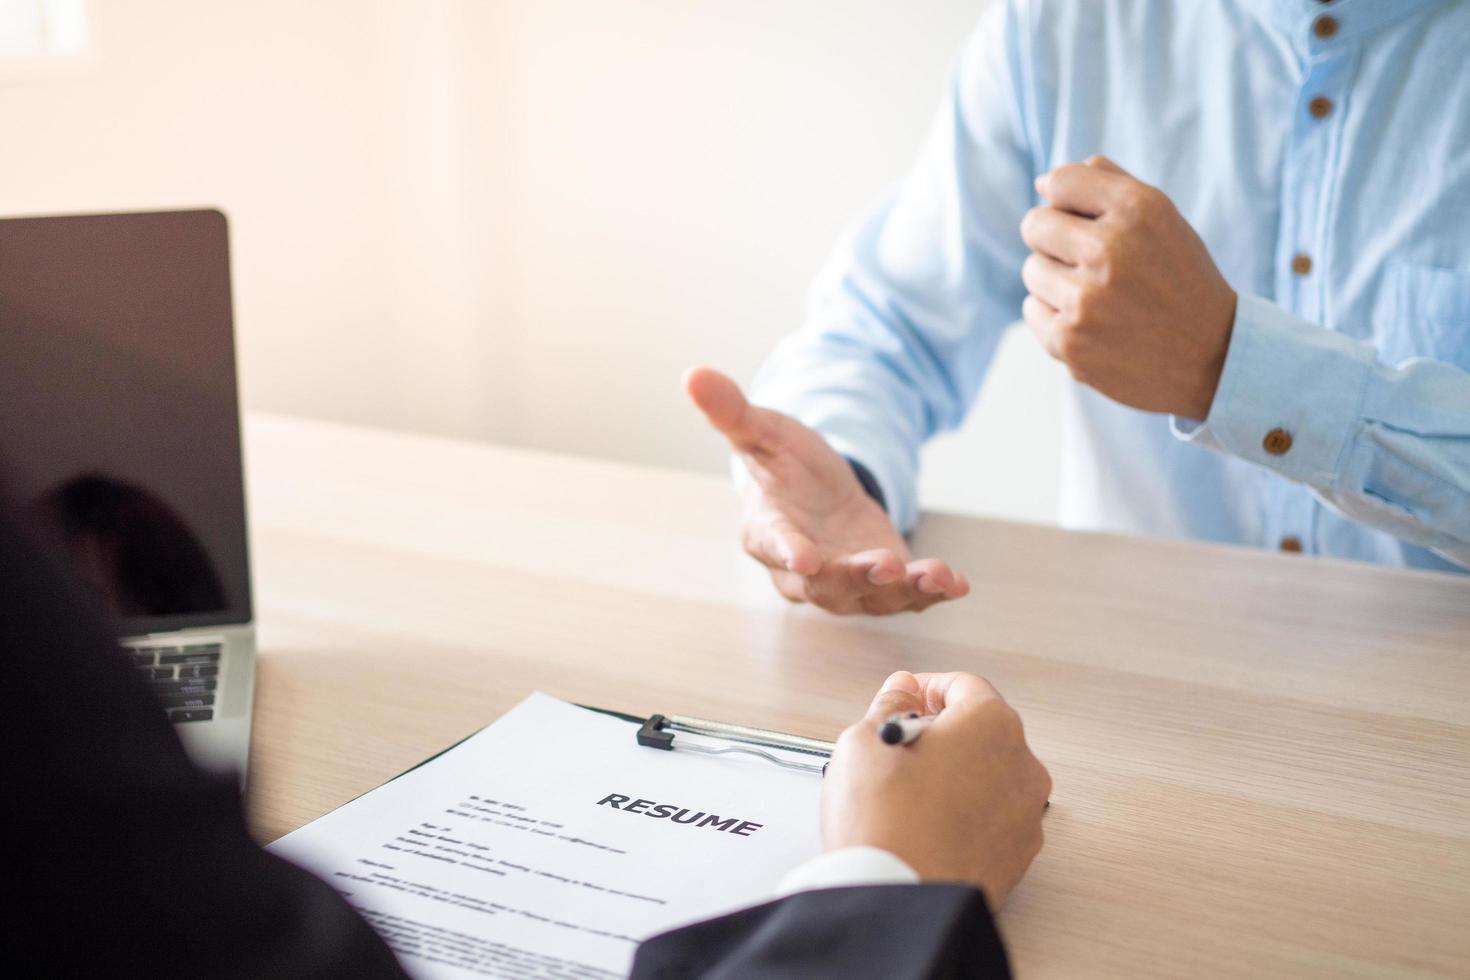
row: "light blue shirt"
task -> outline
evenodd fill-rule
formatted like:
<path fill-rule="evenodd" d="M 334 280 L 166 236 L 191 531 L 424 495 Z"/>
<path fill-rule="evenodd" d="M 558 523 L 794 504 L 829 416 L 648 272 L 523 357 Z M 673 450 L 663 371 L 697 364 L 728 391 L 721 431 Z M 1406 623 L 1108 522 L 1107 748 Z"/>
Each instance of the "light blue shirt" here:
<path fill-rule="evenodd" d="M 755 398 L 800 418 L 873 473 L 901 530 L 915 522 L 917 449 L 935 431 L 958 425 L 972 403 L 1005 327 L 1017 319 L 1025 292 L 1019 272 L 1028 252 L 1018 230 L 1024 212 L 1038 203 L 1032 179 L 1056 165 L 1101 153 L 1171 196 L 1240 297 L 1227 359 L 1209 417 L 1199 422 L 1138 412 L 1069 381 L 1065 395 L 1062 519 L 1071 526 L 1277 547 L 1293 537 L 1309 552 L 1431 569 L 1470 568 L 1470 2 L 1452 0 L 1009 0 L 990 9 L 959 57 L 943 104 L 911 173 L 841 246 L 814 290 L 810 320 L 776 350 L 756 381 Z M 1289 451 L 1273 456 L 1264 444 L 1276 428 L 1292 436 Z M 976 480 L 1007 479 L 976 459 Z"/>

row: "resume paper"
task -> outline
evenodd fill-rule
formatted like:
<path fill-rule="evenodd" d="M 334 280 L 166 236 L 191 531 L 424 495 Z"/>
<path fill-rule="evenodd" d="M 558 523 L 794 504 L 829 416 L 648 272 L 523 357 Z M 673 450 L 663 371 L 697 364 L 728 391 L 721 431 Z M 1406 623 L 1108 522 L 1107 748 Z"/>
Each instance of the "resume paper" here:
<path fill-rule="evenodd" d="M 269 849 L 327 879 L 384 936 L 410 974 L 427 978 L 605 978 L 626 976 L 638 941 L 672 927 L 769 900 L 784 873 L 818 853 L 819 775 L 789 770 L 753 756 L 664 751 L 636 745 L 634 724 L 534 693 L 502 718 L 448 752 L 280 839 Z M 722 745 L 681 733 L 676 742 Z"/>

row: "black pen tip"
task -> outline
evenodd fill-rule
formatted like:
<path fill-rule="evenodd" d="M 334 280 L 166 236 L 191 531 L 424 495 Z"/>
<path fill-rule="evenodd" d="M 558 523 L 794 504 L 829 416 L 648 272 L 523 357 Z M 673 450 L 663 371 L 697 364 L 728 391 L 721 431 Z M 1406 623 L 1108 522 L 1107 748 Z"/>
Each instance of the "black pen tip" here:
<path fill-rule="evenodd" d="M 903 730 L 901 726 L 894 722 L 887 722 L 881 726 L 879 734 L 883 742 L 890 745 L 897 744 L 902 741 L 903 735 Z"/>

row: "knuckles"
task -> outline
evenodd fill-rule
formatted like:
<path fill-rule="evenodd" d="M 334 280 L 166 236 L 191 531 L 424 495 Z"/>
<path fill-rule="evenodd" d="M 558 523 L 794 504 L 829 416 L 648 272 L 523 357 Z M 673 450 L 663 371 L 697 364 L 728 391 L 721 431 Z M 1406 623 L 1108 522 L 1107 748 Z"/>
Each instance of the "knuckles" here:
<path fill-rule="evenodd" d="M 1022 280 L 1030 287 L 1036 282 L 1042 262 L 1040 255 L 1035 252 L 1031 252 L 1024 261 L 1022 268 Z"/>
<path fill-rule="evenodd" d="M 1121 195 L 1116 209 L 1126 216 L 1135 220 L 1150 218 L 1158 211 L 1162 194 L 1151 186 L 1135 181 Z"/>
<path fill-rule="evenodd" d="M 1024 744 L 1024 728 L 1019 713 L 1012 707 L 1003 701 L 995 700 L 987 703 L 992 716 L 992 723 L 995 727 L 1000 738 L 1008 742 L 1019 742 Z"/>
<path fill-rule="evenodd" d="M 1039 231 L 1039 224 L 1044 220 L 1042 216 L 1043 207 L 1033 207 L 1024 214 L 1020 226 L 1020 232 L 1023 239 L 1028 245 L 1032 245 Z"/>
<path fill-rule="evenodd" d="M 1094 283 L 1089 283 L 1080 288 L 1073 309 L 1077 333 L 1094 333 L 1107 321 L 1107 311 L 1111 303 L 1110 288 Z"/>
<path fill-rule="evenodd" d="M 1050 181 L 1069 183 L 1076 181 L 1085 180 L 1092 172 L 1092 168 L 1087 167 L 1084 163 L 1072 162 L 1055 167 L 1050 173 Z"/>
<path fill-rule="evenodd" d="M 1049 799 L 1051 795 L 1053 787 L 1053 779 L 1044 764 L 1036 760 L 1038 794 L 1044 801 Z"/>
<path fill-rule="evenodd" d="M 1161 189 L 1142 183 L 1134 183 L 1123 196 L 1117 210 L 1124 220 L 1124 226 L 1131 229 L 1155 228 L 1172 220 L 1176 212 L 1171 199 Z"/>
<path fill-rule="evenodd" d="M 1111 265 L 1112 251 L 1112 236 L 1107 232 L 1095 228 L 1089 230 L 1087 234 L 1080 236 L 1077 242 L 1078 259 L 1084 267 L 1095 272 L 1100 271 L 1103 267 Z"/>
<path fill-rule="evenodd" d="M 1058 312 L 1046 344 L 1049 354 L 1069 365 L 1075 378 L 1082 380 L 1080 373 L 1087 361 L 1090 352 L 1099 348 L 1095 338 L 1108 321 L 1106 310 L 1109 304 L 1108 287 L 1095 283 L 1086 283 L 1079 288 L 1070 306 Z"/>
<path fill-rule="evenodd" d="M 1077 358 L 1079 353 L 1079 327 L 1075 324 L 1064 324 L 1062 328 L 1054 333 L 1051 344 L 1051 353 L 1058 359 L 1071 366 Z"/>
<path fill-rule="evenodd" d="M 1090 250 L 1092 254 L 1083 261 L 1089 275 L 1089 286 L 1106 290 L 1116 286 L 1118 269 L 1121 258 L 1117 242 L 1110 237 L 1096 241 Z"/>

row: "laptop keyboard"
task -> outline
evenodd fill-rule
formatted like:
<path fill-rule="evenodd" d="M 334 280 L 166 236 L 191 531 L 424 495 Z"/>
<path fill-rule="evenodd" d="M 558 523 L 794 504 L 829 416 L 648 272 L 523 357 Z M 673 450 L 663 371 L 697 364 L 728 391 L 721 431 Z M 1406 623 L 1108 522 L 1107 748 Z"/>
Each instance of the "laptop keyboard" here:
<path fill-rule="evenodd" d="M 216 642 L 190 645 L 126 648 L 129 655 L 167 711 L 169 720 L 176 723 L 206 721 L 213 718 L 222 650 L 222 645 Z"/>

